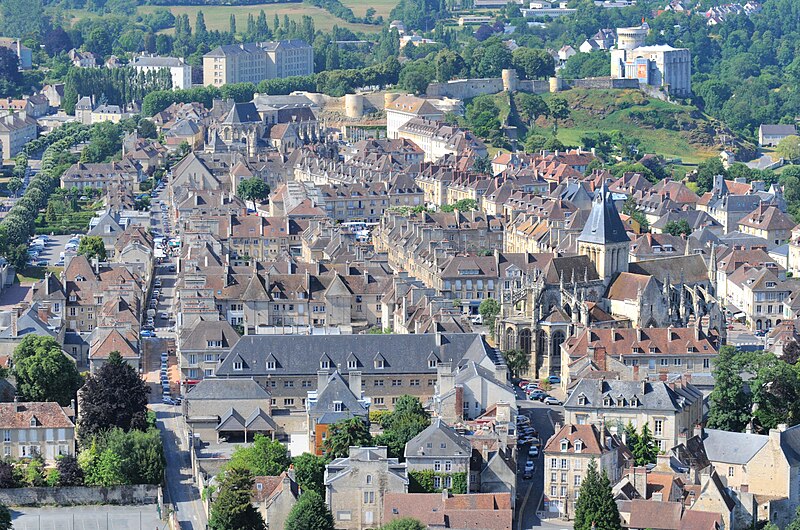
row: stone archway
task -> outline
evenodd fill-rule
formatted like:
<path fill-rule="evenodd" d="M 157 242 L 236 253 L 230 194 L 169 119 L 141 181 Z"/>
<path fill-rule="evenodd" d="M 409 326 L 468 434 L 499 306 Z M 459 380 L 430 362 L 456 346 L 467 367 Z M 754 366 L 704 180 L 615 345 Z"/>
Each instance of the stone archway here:
<path fill-rule="evenodd" d="M 763 326 L 762 322 L 760 319 L 756 321 L 756 328 L 757 330 L 761 330 Z"/>
<path fill-rule="evenodd" d="M 561 331 L 557 331 L 551 335 L 551 351 L 549 352 L 550 358 L 550 374 L 547 375 L 555 374 L 560 376 L 561 356 L 560 348 L 566 338 L 564 333 Z"/>
<path fill-rule="evenodd" d="M 514 328 L 508 327 L 505 333 L 505 347 L 504 349 L 508 350 L 515 349 L 517 346 L 515 336 Z"/>

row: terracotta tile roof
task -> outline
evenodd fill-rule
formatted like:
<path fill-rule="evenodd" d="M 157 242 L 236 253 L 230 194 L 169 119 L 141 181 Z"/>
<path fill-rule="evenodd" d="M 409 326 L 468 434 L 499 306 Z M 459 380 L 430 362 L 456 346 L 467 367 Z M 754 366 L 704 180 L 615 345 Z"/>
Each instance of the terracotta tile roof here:
<path fill-rule="evenodd" d="M 608 451 L 602 447 L 599 430 L 594 425 L 584 424 L 586 425 L 569 424 L 565 425 L 549 439 L 544 449 L 544 453 L 562 453 L 561 448 L 561 441 L 566 439 L 568 442 L 567 454 L 575 454 L 575 442 L 579 440 L 583 443 L 583 447 L 579 454 L 600 455 Z"/>
<path fill-rule="evenodd" d="M 576 357 L 584 355 L 588 352 L 590 347 L 604 347 L 608 354 L 613 356 L 637 354 L 633 348 L 638 348 L 638 354 L 649 354 L 653 348 L 653 355 L 662 354 L 686 354 L 690 346 L 699 354 L 712 355 L 717 354 L 717 349 L 707 335 L 703 333 L 698 334 L 697 328 L 686 328 L 670 327 L 668 328 L 657 328 L 635 329 L 629 328 L 603 329 L 597 328 L 584 330 L 576 336 L 568 338 L 565 346 L 570 356 Z"/>
<path fill-rule="evenodd" d="M 442 493 L 427 494 L 385 493 L 384 498 L 384 522 L 403 517 L 412 517 L 425 524 L 445 528 L 492 530 L 512 530 L 512 510 L 510 493 L 480 493 L 465 495 L 446 496 Z"/>
<path fill-rule="evenodd" d="M 13 402 L 9 403 L 0 403 L 0 428 L 31 428 L 31 420 L 35 417 L 38 426 L 49 428 L 71 428 L 75 426 L 59 404 L 54 402 Z"/>
<path fill-rule="evenodd" d="M 681 503 L 673 502 L 664 502 L 648 501 L 639 499 L 630 500 L 630 509 L 629 528 L 647 528 L 655 530 L 679 530 L 681 526 L 681 515 L 682 507 Z"/>
<path fill-rule="evenodd" d="M 767 206 L 762 203 L 752 212 L 739 221 L 739 225 L 764 230 L 791 230 L 797 225 L 789 215 L 780 211 L 776 206 Z"/>
<path fill-rule="evenodd" d="M 281 487 L 283 478 L 285 472 L 278 476 L 255 476 L 253 488 L 252 499 L 255 502 L 262 502 L 271 496 L 277 489 Z"/>
<path fill-rule="evenodd" d="M 639 292 L 643 292 L 650 282 L 655 282 L 652 276 L 643 275 L 625 272 L 621 272 L 609 287 L 605 298 L 612 300 L 637 300 Z"/>

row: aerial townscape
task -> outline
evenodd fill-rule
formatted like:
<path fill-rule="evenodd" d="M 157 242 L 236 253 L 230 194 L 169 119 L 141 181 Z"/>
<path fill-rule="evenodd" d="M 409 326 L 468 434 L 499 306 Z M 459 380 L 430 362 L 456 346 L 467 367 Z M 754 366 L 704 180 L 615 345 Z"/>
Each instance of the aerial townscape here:
<path fill-rule="evenodd" d="M 0 530 L 800 530 L 800 2 L 794 0 L 407 0 L 0 0 Z"/>

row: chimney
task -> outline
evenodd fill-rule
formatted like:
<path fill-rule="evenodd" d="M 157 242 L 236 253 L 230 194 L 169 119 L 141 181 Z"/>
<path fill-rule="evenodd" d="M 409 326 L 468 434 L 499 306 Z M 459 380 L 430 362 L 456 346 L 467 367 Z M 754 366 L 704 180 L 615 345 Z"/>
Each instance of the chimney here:
<path fill-rule="evenodd" d="M 320 395 L 327 385 L 329 373 L 325 370 L 318 370 L 317 373 L 318 380 L 317 381 L 317 395 Z"/>
<path fill-rule="evenodd" d="M 99 275 L 99 259 L 96 257 L 94 257 L 92 261 L 92 262 L 94 269 L 96 275 Z"/>
<path fill-rule="evenodd" d="M 452 390 L 455 384 L 455 375 L 452 368 L 452 364 L 448 362 L 442 362 L 437 365 L 438 394 L 442 395 Z"/>
<path fill-rule="evenodd" d="M 653 469 L 660 471 L 672 471 L 670 464 L 671 460 L 671 454 L 658 454 L 657 457 L 656 467 Z"/>
<path fill-rule="evenodd" d="M 11 309 L 11 337 L 18 337 L 18 325 L 19 307 L 16 306 Z"/>
<path fill-rule="evenodd" d="M 361 371 L 350 371 L 348 378 L 348 385 L 352 393 L 358 398 L 362 397 L 361 380 Z"/>
<path fill-rule="evenodd" d="M 511 410 L 510 403 L 506 401 L 498 401 L 496 404 L 496 414 L 495 419 L 496 423 L 506 423 L 511 421 Z"/>
<path fill-rule="evenodd" d="M 645 467 L 633 467 L 633 485 L 635 489 L 643 499 L 647 500 L 647 471 Z"/>
<path fill-rule="evenodd" d="M 694 435 L 702 440 L 703 436 L 703 426 L 700 424 L 695 424 L 693 433 Z"/>
<path fill-rule="evenodd" d="M 446 488 L 442 490 L 442 502 L 445 504 L 449 497 L 449 493 L 447 488 Z"/>

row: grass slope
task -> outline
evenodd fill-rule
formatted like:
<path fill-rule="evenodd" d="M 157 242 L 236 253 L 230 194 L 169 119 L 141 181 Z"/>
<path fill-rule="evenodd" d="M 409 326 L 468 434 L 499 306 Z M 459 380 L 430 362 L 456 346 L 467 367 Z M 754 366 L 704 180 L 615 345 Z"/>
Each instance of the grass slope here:
<path fill-rule="evenodd" d="M 393 8 L 398 4 L 399 0 L 341 0 L 343 5 L 352 9 L 355 15 L 359 17 L 363 17 L 367 9 L 371 7 L 376 10 L 375 17 L 383 16 L 386 22 L 390 22 L 389 15 Z"/>
<path fill-rule="evenodd" d="M 694 107 L 677 105 L 651 98 L 636 90 L 598 90 L 574 89 L 557 94 L 568 101 L 571 115 L 569 120 L 559 124 L 558 139 L 568 145 L 580 145 L 580 138 L 587 133 L 619 131 L 627 137 L 639 139 L 643 152 L 660 154 L 668 158 L 679 158 L 686 164 L 696 164 L 710 157 L 717 155 L 719 151 L 713 141 L 713 124 Z M 550 135 L 553 126 L 546 120 L 538 120 L 535 131 L 539 134 Z M 545 101 L 555 94 L 543 94 Z"/>

